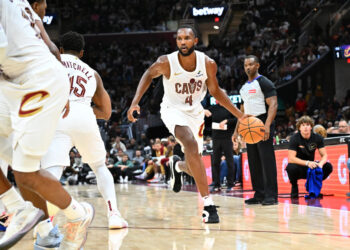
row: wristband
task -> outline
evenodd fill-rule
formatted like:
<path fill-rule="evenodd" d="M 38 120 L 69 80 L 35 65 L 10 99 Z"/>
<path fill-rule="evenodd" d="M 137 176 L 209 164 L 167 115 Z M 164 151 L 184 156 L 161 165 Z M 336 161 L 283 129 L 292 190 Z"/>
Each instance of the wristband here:
<path fill-rule="evenodd" d="M 308 160 L 306 163 L 306 166 L 308 166 L 309 162 Z"/>

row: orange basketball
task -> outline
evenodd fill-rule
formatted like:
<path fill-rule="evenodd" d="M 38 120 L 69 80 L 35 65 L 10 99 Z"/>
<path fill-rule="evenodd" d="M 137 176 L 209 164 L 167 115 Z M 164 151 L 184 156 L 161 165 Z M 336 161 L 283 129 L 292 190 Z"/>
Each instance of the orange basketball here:
<path fill-rule="evenodd" d="M 260 142 L 264 137 L 265 130 L 264 127 L 264 123 L 259 119 L 255 117 L 248 117 L 241 121 L 238 128 L 238 132 L 243 138 L 246 143 L 250 144 L 254 144 Z"/>

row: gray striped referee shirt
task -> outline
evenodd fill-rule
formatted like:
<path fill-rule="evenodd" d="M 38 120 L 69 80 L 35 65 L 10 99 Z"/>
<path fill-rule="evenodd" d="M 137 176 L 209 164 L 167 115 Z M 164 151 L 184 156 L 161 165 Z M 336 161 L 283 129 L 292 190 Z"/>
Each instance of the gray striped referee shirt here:
<path fill-rule="evenodd" d="M 250 82 L 248 81 L 244 84 L 240 90 L 240 94 L 244 103 L 244 113 L 250 115 L 257 116 L 262 115 L 267 113 L 265 99 L 273 96 L 277 96 L 276 89 L 274 85 L 269 79 L 262 75 L 260 75 Z"/>

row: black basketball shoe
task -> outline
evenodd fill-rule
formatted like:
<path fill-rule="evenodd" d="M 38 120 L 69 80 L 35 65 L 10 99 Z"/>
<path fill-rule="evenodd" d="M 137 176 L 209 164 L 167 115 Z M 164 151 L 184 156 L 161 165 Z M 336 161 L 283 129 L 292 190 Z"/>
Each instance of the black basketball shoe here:
<path fill-rule="evenodd" d="M 213 205 L 209 205 L 211 206 L 205 206 L 202 213 L 202 221 L 205 223 L 209 223 L 207 224 L 214 223 L 219 223 L 219 217 L 217 213 L 217 206 Z"/>
<path fill-rule="evenodd" d="M 179 156 L 175 155 L 171 157 L 170 158 L 169 162 L 170 172 L 170 186 L 174 192 L 178 192 L 180 191 L 182 187 L 182 183 L 181 172 L 177 172 L 175 168 L 175 167 L 176 162 L 181 161 L 181 158 Z"/>

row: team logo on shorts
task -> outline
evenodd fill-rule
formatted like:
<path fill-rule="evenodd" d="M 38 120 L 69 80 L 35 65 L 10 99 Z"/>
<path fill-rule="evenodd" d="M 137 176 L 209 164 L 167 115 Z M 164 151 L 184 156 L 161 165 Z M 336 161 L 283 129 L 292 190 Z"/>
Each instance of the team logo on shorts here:
<path fill-rule="evenodd" d="M 19 116 L 22 117 L 27 117 L 32 116 L 36 114 L 41 111 L 43 107 L 42 106 L 35 108 L 26 110 L 25 107 L 27 105 L 31 104 L 38 103 L 49 97 L 50 95 L 48 92 L 44 91 L 38 91 L 30 93 L 29 93 L 25 95 L 22 99 L 22 100 L 19 111 Z"/>
<path fill-rule="evenodd" d="M 205 125 L 204 122 L 203 122 L 200 127 L 199 130 L 198 135 L 201 139 L 203 137 L 204 125 Z"/>

